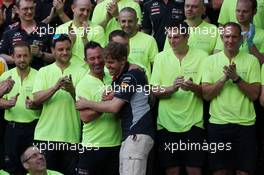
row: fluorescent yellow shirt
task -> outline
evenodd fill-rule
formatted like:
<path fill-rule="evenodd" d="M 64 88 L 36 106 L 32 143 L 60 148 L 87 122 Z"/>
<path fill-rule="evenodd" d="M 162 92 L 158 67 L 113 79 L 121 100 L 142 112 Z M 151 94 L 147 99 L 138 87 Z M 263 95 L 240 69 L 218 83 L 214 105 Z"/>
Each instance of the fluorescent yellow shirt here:
<path fill-rule="evenodd" d="M 102 113 L 99 117 L 92 121 L 83 125 L 83 134 L 82 138 L 83 138 L 82 142 L 83 146 L 92 147 L 111 147 L 120 145 L 121 141 L 121 132 L 120 119 L 111 113 Z M 83 78 L 78 84 L 76 88 L 76 100 L 80 96 L 93 101 L 100 102 L 102 98 L 102 95 L 106 87 L 111 87 L 112 79 L 109 74 L 105 74 L 103 81 L 87 73 Z"/>
<path fill-rule="evenodd" d="M 264 85 L 264 66 L 262 64 L 261 71 L 261 85 Z"/>
<path fill-rule="evenodd" d="M 244 125 L 253 125 L 255 122 L 255 116 L 256 118 L 253 102 L 239 89 L 238 85 L 234 83 L 229 79 L 225 84 L 218 96 L 211 100 L 210 105 L 210 113 L 211 117 L 209 118 L 210 123 L 219 124 L 225 124 L 230 123 Z M 240 52 L 235 58 L 233 58 L 236 65 L 237 73 L 242 79 L 248 83 L 260 83 L 260 66 L 258 60 L 253 56 L 244 52 Z M 230 64 L 229 60 L 222 50 L 222 52 L 212 55 L 207 58 L 205 62 L 204 72 L 202 82 L 214 84 L 217 81 L 223 76 L 223 67 Z"/>
<path fill-rule="evenodd" d="M 141 32 L 137 32 L 137 34 L 131 38 L 129 40 L 129 44 L 130 50 L 128 58 L 128 61 L 131 63 L 136 64 L 145 69 L 148 79 L 150 79 L 151 71 L 151 65 L 152 63 L 153 65 L 155 56 L 158 54 L 158 47 L 156 42 L 154 38 L 151 36 Z"/>
<path fill-rule="evenodd" d="M 237 0 L 224 0 L 222 5 L 221 8 L 218 20 L 219 23 L 224 25 L 225 23 L 230 22 L 236 22 L 237 24 L 236 14 L 236 10 Z M 257 12 L 255 16 L 254 17 L 254 21 L 253 23 L 258 27 L 262 29 L 264 29 L 264 19 L 263 21 L 264 13 L 264 0 L 257 0 Z"/>
<path fill-rule="evenodd" d="M 158 129 L 166 128 L 169 132 L 185 132 L 191 129 L 192 126 L 197 126 L 201 128 L 203 127 L 203 104 L 202 99 L 197 96 L 191 91 L 185 91 L 180 88 L 177 92 L 173 93 L 171 97 L 164 99 L 160 99 L 158 111 L 158 117 L 157 121 Z M 190 48 L 187 54 L 181 62 L 177 59 L 171 48 L 158 54 L 155 59 L 153 70 L 150 83 L 152 85 L 158 85 L 167 87 L 172 85 L 177 76 L 183 76 L 186 80 L 192 77 L 194 84 L 200 84 L 202 75 L 202 67 L 203 61 L 208 55 L 207 53 L 201 50 L 193 48 Z"/>
<path fill-rule="evenodd" d="M 76 34 L 76 40 L 73 46 L 72 51 L 72 56 L 71 61 L 73 64 L 77 64 L 81 66 L 83 66 L 85 65 L 84 56 L 84 46 L 82 38 L 83 36 L 84 28 L 82 27 L 77 28 L 73 23 L 72 25 L 73 29 L 75 34 Z M 105 37 L 104 30 L 102 27 L 91 22 L 88 22 L 89 26 L 89 28 L 87 36 L 88 41 L 94 41 L 98 43 L 103 47 L 105 46 L 106 42 Z M 68 23 L 63 24 L 56 28 L 56 34 L 63 33 L 69 34 L 68 33 L 68 28 L 72 22 L 73 21 L 66 22 Z"/>
<path fill-rule="evenodd" d="M 35 130 L 34 140 L 53 141 L 75 143 L 79 143 L 80 139 L 80 133 L 81 129 L 79 112 L 75 109 L 75 102 L 70 93 L 64 90 L 60 89 L 50 98 L 44 102 L 42 112 Z M 60 68 L 54 63 L 40 69 L 35 82 L 33 93 L 48 89 L 54 86 L 60 78 L 71 74 L 73 83 L 75 87 L 77 84 L 84 75 L 86 71 L 78 66 L 73 64 L 69 66 L 62 72 Z"/>
<path fill-rule="evenodd" d="M 5 170 L 0 170 L 0 175 L 8 175 L 10 174 L 4 171 Z"/>
<path fill-rule="evenodd" d="M 39 118 L 40 112 L 39 110 L 31 110 L 26 108 L 25 102 L 27 95 L 31 100 L 33 97 L 32 93 L 33 89 L 33 86 L 36 78 L 37 72 L 35 69 L 31 68 L 29 73 L 22 82 L 21 77 L 18 75 L 17 68 L 14 68 L 2 74 L 1 78 L 0 76 L 0 81 L 7 79 L 10 75 L 15 82 L 15 83 L 11 91 L 2 98 L 4 98 L 8 100 L 12 97 L 16 96 L 19 92 L 20 95 L 19 95 L 15 106 L 9 109 L 5 109 L 5 119 L 8 121 L 12 121 L 24 123 L 28 123 L 33 121 L 34 120 Z"/>
<path fill-rule="evenodd" d="M 218 30 L 216 26 L 207 22 L 203 21 L 199 26 L 190 28 L 190 34 L 188 42 L 188 44 L 190 47 L 194 47 L 203 50 L 209 54 L 212 54 L 215 47 L 218 35 Z M 169 43 L 168 38 L 166 38 L 164 49 L 165 50 L 171 47 Z"/>
<path fill-rule="evenodd" d="M 63 174 L 56 171 L 47 170 L 47 175 L 63 175 Z M 27 175 L 32 175 L 29 173 L 27 173 Z"/>
<path fill-rule="evenodd" d="M 99 25 L 104 19 L 106 19 L 107 12 L 106 8 L 110 0 L 104 0 L 104 1 L 96 5 L 94 11 L 93 10 L 92 22 Z M 141 21 L 142 15 L 141 10 L 139 4 L 135 2 L 132 0 L 120 0 L 118 3 L 118 9 L 120 12 L 123 8 L 128 7 L 135 9 L 139 23 Z M 118 29 L 122 29 L 121 28 L 117 20 L 118 19 L 112 18 L 107 24 L 105 30 L 106 37 L 108 37 L 111 32 Z"/>

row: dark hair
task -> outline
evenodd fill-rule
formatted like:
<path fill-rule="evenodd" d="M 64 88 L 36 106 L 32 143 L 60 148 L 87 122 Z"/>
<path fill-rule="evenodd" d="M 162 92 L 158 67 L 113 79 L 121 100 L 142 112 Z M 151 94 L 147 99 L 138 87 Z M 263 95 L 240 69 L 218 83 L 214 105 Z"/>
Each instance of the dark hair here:
<path fill-rule="evenodd" d="M 71 41 L 68 35 L 66 34 L 55 34 L 53 37 L 51 47 L 55 48 L 53 47 L 55 47 L 57 42 L 60 42 L 68 40 L 71 44 Z"/>
<path fill-rule="evenodd" d="M 14 52 L 15 48 L 20 47 L 24 47 L 28 48 L 29 53 L 31 54 L 31 51 L 30 46 L 27 42 L 23 41 L 19 41 L 15 43 L 12 48 L 12 52 L 14 55 Z"/>
<path fill-rule="evenodd" d="M 122 30 L 116 30 L 112 31 L 109 35 L 109 40 L 110 42 L 114 40 L 112 39 L 117 36 L 127 39 L 129 39 L 128 35 L 127 34 L 127 33 Z"/>
<path fill-rule="evenodd" d="M 129 7 L 126 7 L 122 9 L 119 13 L 119 14 L 123 12 L 127 12 L 133 14 L 137 19 L 137 14 L 135 10 L 133 8 Z"/>
<path fill-rule="evenodd" d="M 85 52 L 89 49 L 93 49 L 98 48 L 96 47 L 102 48 L 100 44 L 96 42 L 92 41 L 88 42 L 85 46 L 84 52 L 85 58 L 84 57 L 85 61 L 87 57 L 87 52 Z"/>
<path fill-rule="evenodd" d="M 239 31 L 239 35 L 241 35 L 242 30 L 240 25 L 238 23 L 232 22 L 228 22 L 224 24 L 223 27 L 224 28 L 225 28 L 229 26 L 236 27 Z"/>
<path fill-rule="evenodd" d="M 127 59 L 128 53 L 128 48 L 123 44 L 117 43 L 115 42 L 111 42 L 105 47 L 104 52 L 104 58 L 107 59 L 110 55 L 111 59 L 113 59 L 118 61 L 122 61 Z"/>
<path fill-rule="evenodd" d="M 18 7 L 20 7 L 20 3 L 22 0 L 15 0 L 15 3 L 16 7 L 20 8 Z M 35 3 L 35 0 L 24 0 L 25 1 L 29 1 Z"/>
<path fill-rule="evenodd" d="M 255 11 L 257 8 L 257 1 L 255 0 L 238 0 L 237 3 L 237 4 L 241 1 L 246 2 L 250 2 L 251 4 L 252 11 Z"/>
<path fill-rule="evenodd" d="M 171 21 L 168 26 L 167 28 L 168 30 L 166 32 L 169 30 L 176 29 L 178 30 L 180 34 L 184 34 L 185 35 L 189 34 L 189 26 L 186 22 L 182 21 Z"/>

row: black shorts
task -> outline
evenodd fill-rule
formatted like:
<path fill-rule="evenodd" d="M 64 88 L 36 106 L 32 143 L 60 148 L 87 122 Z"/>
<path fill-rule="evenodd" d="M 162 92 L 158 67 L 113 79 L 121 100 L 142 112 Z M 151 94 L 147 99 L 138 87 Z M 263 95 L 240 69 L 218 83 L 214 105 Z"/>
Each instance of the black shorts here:
<path fill-rule="evenodd" d="M 79 153 L 79 157 L 78 170 L 79 174 L 98 175 L 119 175 L 119 156 L 120 146 L 115 146 L 117 147 L 108 147 L 92 148 L 84 147 L 84 151 L 83 153 Z"/>
<path fill-rule="evenodd" d="M 238 170 L 250 173 L 252 173 L 255 171 L 257 150 L 256 147 L 256 135 L 255 126 L 245 126 L 234 124 L 226 124 L 222 125 L 216 124 L 208 124 L 208 142 L 211 144 L 215 144 L 219 145 L 220 144 L 227 145 L 226 149 L 219 151 L 218 149 L 215 153 L 209 152 L 209 168 L 213 171 L 224 169 L 233 170 Z"/>
<path fill-rule="evenodd" d="M 206 152 L 203 151 L 195 146 L 193 145 L 199 144 L 201 145 L 204 140 L 204 130 L 198 127 L 194 126 L 189 131 L 181 133 L 170 132 L 164 129 L 158 131 L 157 138 L 158 145 L 159 161 L 162 167 L 166 169 L 172 167 L 186 166 L 193 167 L 201 167 L 204 165 L 206 158 Z"/>

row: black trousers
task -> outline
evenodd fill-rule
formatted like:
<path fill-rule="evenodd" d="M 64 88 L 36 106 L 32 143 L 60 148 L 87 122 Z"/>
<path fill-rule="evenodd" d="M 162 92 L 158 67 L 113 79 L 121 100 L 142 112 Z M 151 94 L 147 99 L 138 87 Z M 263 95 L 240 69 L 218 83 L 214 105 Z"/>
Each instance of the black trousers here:
<path fill-rule="evenodd" d="M 7 122 L 5 133 L 5 141 L 4 145 L 5 149 L 5 160 L 4 158 L 5 166 L 5 170 L 11 174 L 20 173 L 25 173 L 25 169 L 23 167 L 21 162 L 20 161 L 20 157 L 27 147 L 31 146 L 33 142 L 34 132 L 35 127 L 37 123 L 37 120 L 34 121 L 30 123 Z"/>

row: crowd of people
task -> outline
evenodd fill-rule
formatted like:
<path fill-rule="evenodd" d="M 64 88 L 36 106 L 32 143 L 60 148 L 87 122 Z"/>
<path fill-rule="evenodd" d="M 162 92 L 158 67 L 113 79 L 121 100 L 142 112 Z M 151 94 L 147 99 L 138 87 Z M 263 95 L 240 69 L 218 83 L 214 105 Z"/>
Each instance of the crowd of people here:
<path fill-rule="evenodd" d="M 256 175 L 264 173 L 264 120 L 263 115 L 264 109 L 264 21 L 264 0 L 258 0 L 96 0 L 2 0 L 0 11 L 0 138 L 0 175 L 61 175 L 192 175 Z"/>

